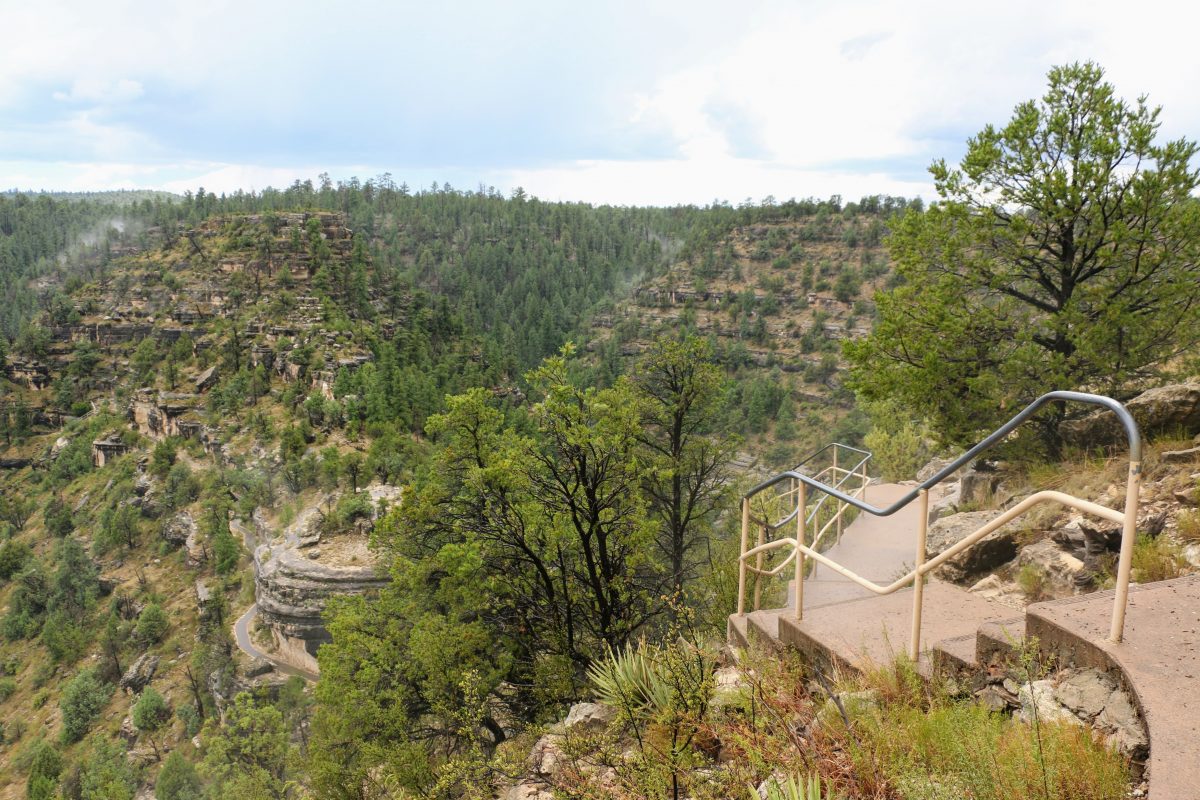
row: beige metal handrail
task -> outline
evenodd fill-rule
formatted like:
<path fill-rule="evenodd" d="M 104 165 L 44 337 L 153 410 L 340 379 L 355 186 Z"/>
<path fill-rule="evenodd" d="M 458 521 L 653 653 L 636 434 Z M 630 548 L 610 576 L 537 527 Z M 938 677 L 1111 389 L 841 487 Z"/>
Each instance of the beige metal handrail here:
<path fill-rule="evenodd" d="M 924 581 L 927 575 L 995 530 L 1043 503 L 1052 502 L 1122 524 L 1122 537 L 1109 639 L 1116 644 L 1122 640 L 1140 490 L 1141 470 L 1141 444 L 1136 422 L 1123 406 L 1110 398 L 1074 392 L 1052 392 L 1039 398 L 1010 421 L 886 510 L 869 506 L 861 495 L 868 483 L 865 466 L 870 454 L 861 460 L 862 486 L 852 494 L 841 491 L 840 484 L 831 486 L 813 477 L 790 471 L 761 484 L 743 497 L 739 577 L 738 614 L 745 614 L 745 588 L 747 572 L 756 573 L 755 608 L 759 600 L 759 582 L 763 575 L 777 575 L 789 563 L 794 564 L 794 614 L 802 620 L 805 561 L 808 557 L 878 595 L 890 594 L 912 583 L 914 590 L 912 630 L 908 655 L 915 660 L 919 656 Z M 1125 506 L 1123 513 L 1058 491 L 1042 491 L 1030 496 L 932 559 L 926 559 L 926 540 L 928 525 L 928 490 L 984 450 L 997 443 L 1048 401 L 1074 401 L 1104 406 L 1116 413 L 1127 433 L 1130 455 Z M 806 540 L 808 521 L 814 517 L 806 512 L 809 487 L 836 499 L 839 538 L 843 513 L 850 505 L 879 516 L 888 516 L 917 498 L 920 512 L 913 570 L 887 585 L 878 585 L 818 552 L 820 538 L 829 527 L 827 522 L 809 545 Z M 795 510 L 784 520 L 797 519 L 796 536 L 765 542 L 765 531 L 771 526 L 751 515 L 751 500 L 759 494 L 788 480 L 793 480 L 794 486 L 777 497 L 796 496 Z M 786 560 L 770 570 L 764 569 L 764 560 L 769 552 L 786 547 L 792 548 Z M 761 525 L 757 546 L 749 548 L 749 526 L 753 520 Z M 821 475 L 831 470 L 836 482 L 839 471 L 836 466 L 822 471 Z"/>
<path fill-rule="evenodd" d="M 854 510 L 853 504 L 833 495 L 823 494 L 809 511 L 805 499 L 805 482 L 793 479 L 789 488 L 762 501 L 758 509 L 750 508 L 743 527 L 744 538 L 751 522 L 759 529 L 755 548 L 742 556 L 743 569 L 739 575 L 739 613 L 744 613 L 744 603 L 746 572 L 754 574 L 753 605 L 756 610 L 761 606 L 762 579 L 777 576 L 793 562 L 800 568 L 799 551 L 794 546 L 784 560 L 769 569 L 764 564 L 769 552 L 785 544 L 795 542 L 794 537 L 768 541 L 768 536 L 795 520 L 797 533 L 804 534 L 812 526 L 812 548 L 819 548 L 826 534 L 832 529 L 836 530 L 836 539 L 840 541 L 848 512 Z M 831 449 L 831 464 L 810 477 L 811 480 L 830 483 L 834 489 L 844 489 L 851 483 L 859 483 L 847 496 L 864 503 L 869 482 L 867 464 L 872 456 L 869 452 L 838 443 L 833 443 L 817 451 L 799 464 L 797 470 Z M 847 468 L 839 465 L 839 454 L 843 451 L 858 459 Z M 828 500 L 834 500 L 834 510 L 823 520 L 822 513 Z M 752 555 L 755 559 L 752 566 L 747 561 Z M 745 551 L 747 542 L 743 541 L 741 550 Z M 761 492 L 751 496 L 759 497 Z M 802 516 L 801 509 L 807 510 Z"/>

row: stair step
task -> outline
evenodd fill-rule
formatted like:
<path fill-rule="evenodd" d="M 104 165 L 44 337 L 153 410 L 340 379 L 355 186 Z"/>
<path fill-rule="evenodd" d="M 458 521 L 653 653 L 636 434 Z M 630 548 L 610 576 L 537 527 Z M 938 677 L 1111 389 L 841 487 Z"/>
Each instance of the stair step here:
<path fill-rule="evenodd" d="M 1025 639 L 1025 616 L 1015 616 L 1004 619 L 986 622 L 979 627 L 975 639 L 975 650 L 974 659 L 976 664 L 990 670 L 1001 670 L 1004 665 L 1017 659 L 1017 650 L 1022 647 Z"/>
<path fill-rule="evenodd" d="M 1146 724 L 1151 743 L 1147 765 L 1151 799 L 1200 798 L 1200 669 L 1200 574 L 1188 577 L 1130 587 L 1123 642 L 1117 644 L 1107 641 L 1114 593 L 1109 591 L 1031 605 L 1026 611 L 1026 635 L 1038 638 L 1041 651 L 1058 657 L 1061 662 L 1104 669 L 1116 674 L 1130 691 Z"/>
<path fill-rule="evenodd" d="M 906 651 L 911 632 L 912 610 L 912 589 L 905 589 L 892 594 L 854 600 L 810 614 L 802 622 L 785 615 L 779 621 L 780 641 L 795 647 L 819 664 L 848 667 L 859 670 L 874 664 L 886 664 Z M 925 587 L 922 633 L 923 648 L 928 650 L 932 643 L 974 635 L 979 625 L 990 620 L 1003 619 L 1011 610 L 948 583 L 932 581 Z M 965 645 L 959 643 L 954 652 L 965 652 Z"/>
<path fill-rule="evenodd" d="M 974 674 L 978 666 L 975 660 L 976 636 L 973 632 L 935 642 L 931 650 L 931 665 L 933 674 L 951 678 Z"/>

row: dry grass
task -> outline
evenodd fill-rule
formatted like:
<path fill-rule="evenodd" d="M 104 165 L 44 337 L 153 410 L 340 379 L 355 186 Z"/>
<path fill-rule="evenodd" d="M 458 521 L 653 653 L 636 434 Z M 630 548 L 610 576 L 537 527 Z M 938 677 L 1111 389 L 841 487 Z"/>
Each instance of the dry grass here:
<path fill-rule="evenodd" d="M 992 713 L 972 701 L 955 699 L 944 686 L 923 681 L 912 662 L 902 659 L 859 676 L 811 674 L 794 656 L 750 652 L 741 666 L 747 685 L 735 698 L 721 703 L 699 720 L 696 741 L 704 744 L 681 785 L 681 795 L 703 800 L 749 796 L 746 791 L 773 774 L 819 777 L 822 786 L 842 797 L 869 800 L 1010 800 L 1018 797 L 1045 800 L 1122 800 L 1129 788 L 1124 759 L 1095 740 L 1087 728 L 1065 725 L 1028 725 L 1003 714 Z M 567 796 L 582 798 L 635 798 L 671 796 L 653 758 L 612 759 L 600 752 L 572 757 L 574 762 L 594 769 L 570 769 L 556 781 Z M 616 770 L 615 785 L 594 780 L 595 766 L 605 762 Z M 719 767 L 710 760 L 720 753 Z"/>
<path fill-rule="evenodd" d="M 1166 535 L 1160 535 L 1156 537 L 1139 536 L 1134 546 L 1132 561 L 1132 574 L 1135 581 L 1145 583 L 1172 579 L 1187 574 L 1189 565 L 1178 542 Z"/>
<path fill-rule="evenodd" d="M 1185 542 L 1200 542 L 1200 510 L 1193 510 L 1189 511 L 1184 511 L 1179 514 L 1176 520 L 1178 536 Z"/>

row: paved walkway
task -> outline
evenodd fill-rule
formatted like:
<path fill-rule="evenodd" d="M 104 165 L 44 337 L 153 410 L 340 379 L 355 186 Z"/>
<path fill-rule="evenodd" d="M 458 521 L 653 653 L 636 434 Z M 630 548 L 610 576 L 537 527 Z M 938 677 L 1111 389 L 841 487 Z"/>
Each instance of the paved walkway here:
<path fill-rule="evenodd" d="M 1123 643 L 1107 642 L 1114 594 L 1109 591 L 1031 605 L 1023 617 L 1013 618 L 1013 610 L 974 595 L 955 585 L 931 580 L 925 588 L 922 634 L 922 661 L 934 649 L 969 669 L 978 669 L 978 652 L 990 639 L 1008 639 L 999 629 L 1037 638 L 1042 653 L 1056 655 L 1059 664 L 1098 668 L 1119 675 L 1139 706 L 1151 740 L 1148 767 L 1152 800 L 1200 800 L 1200 575 L 1131 587 Z M 857 670 L 888 661 L 908 648 L 912 616 L 912 589 L 879 596 L 820 566 L 814 579 L 805 580 L 805 620 L 797 621 L 792 608 L 763 610 L 729 618 L 730 641 L 745 645 L 753 636 L 773 645 L 794 645 L 815 664 L 833 664 Z M 842 540 L 825 552 L 831 559 L 877 583 L 889 583 L 910 570 L 919 512 L 916 501 L 888 519 L 864 514 L 845 530 Z M 887 484 L 870 488 L 868 501 L 877 506 L 889 505 L 910 488 Z"/>
<path fill-rule="evenodd" d="M 1036 636 L 1043 651 L 1053 652 L 1063 661 L 1119 672 L 1138 705 L 1150 736 L 1150 753 L 1147 765 L 1152 797 L 1156 800 L 1195 800 L 1200 797 L 1200 574 L 1183 578 L 1131 587 L 1123 641 L 1119 645 L 1107 641 L 1112 611 L 1112 591 L 1108 591 L 1028 606 L 1026 616 L 1027 636 Z"/>

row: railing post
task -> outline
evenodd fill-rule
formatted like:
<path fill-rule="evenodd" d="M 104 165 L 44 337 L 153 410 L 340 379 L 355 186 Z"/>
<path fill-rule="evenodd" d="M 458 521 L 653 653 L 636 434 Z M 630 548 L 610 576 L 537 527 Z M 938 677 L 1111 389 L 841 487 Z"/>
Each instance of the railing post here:
<path fill-rule="evenodd" d="M 860 498 L 865 504 L 867 501 L 867 497 L 866 493 L 869 482 L 867 467 L 867 459 L 864 458 L 862 462 L 862 489 Z"/>
<path fill-rule="evenodd" d="M 1129 467 L 1121 546 L 1115 587 L 1113 612 L 1109 639 L 1113 644 L 1122 642 L 1130 576 L 1132 555 L 1135 542 L 1141 478 L 1141 463 L 1131 461 Z"/>
<path fill-rule="evenodd" d="M 919 493 L 919 506 L 920 516 L 915 557 L 912 629 L 909 654 L 914 663 L 919 660 L 924 578 L 921 569 L 926 559 L 927 530 L 928 526 L 928 493 L 926 489 L 921 489 Z"/>
<path fill-rule="evenodd" d="M 794 564 L 794 585 L 795 617 L 798 621 L 803 619 L 803 588 L 805 557 L 799 546 L 805 545 L 806 527 L 807 486 L 804 482 L 800 482 L 798 497 L 797 529 L 796 533 L 797 549 Z"/>
<path fill-rule="evenodd" d="M 742 502 L 742 519 L 739 562 L 738 593 L 738 601 L 737 612 L 739 616 L 744 615 L 746 574 L 745 554 L 748 548 L 749 521 L 750 511 L 750 501 L 747 496 Z"/>
<path fill-rule="evenodd" d="M 756 612 L 761 606 L 761 586 L 763 577 L 762 572 L 764 564 L 765 552 L 759 552 L 756 556 L 753 602 L 753 607 Z M 764 545 L 767 527 L 764 523 L 759 529 L 757 540 L 757 546 Z"/>

